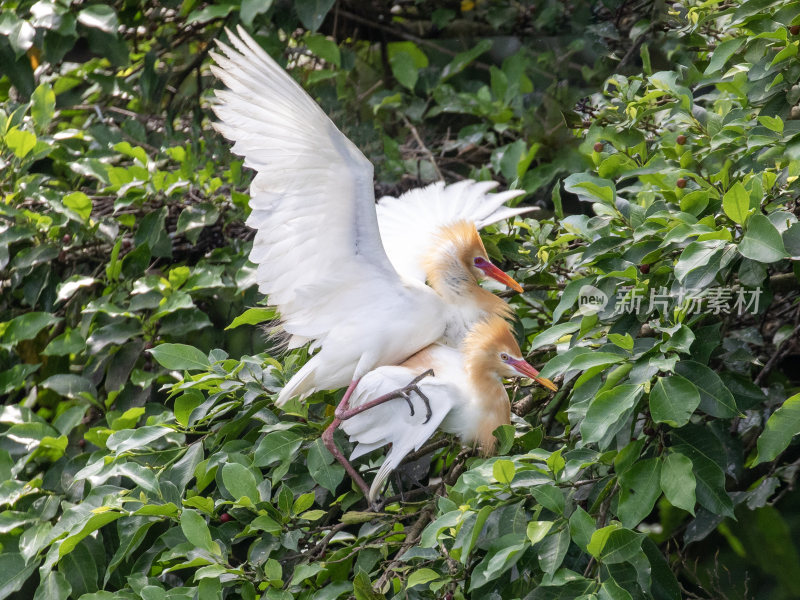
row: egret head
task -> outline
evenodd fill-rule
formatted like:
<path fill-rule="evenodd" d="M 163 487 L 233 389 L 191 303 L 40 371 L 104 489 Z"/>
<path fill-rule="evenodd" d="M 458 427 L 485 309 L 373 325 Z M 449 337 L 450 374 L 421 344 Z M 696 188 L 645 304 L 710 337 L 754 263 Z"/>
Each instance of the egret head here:
<path fill-rule="evenodd" d="M 485 373 L 508 378 L 524 377 L 532 379 L 541 385 L 553 391 L 557 391 L 557 386 L 550 380 L 539 376 L 539 372 L 523 358 L 520 349 L 511 332 L 508 322 L 498 316 L 492 316 L 474 326 L 464 340 L 464 351 L 470 361 Z"/>
<path fill-rule="evenodd" d="M 454 223 L 442 229 L 432 256 L 449 256 L 453 259 L 468 273 L 473 277 L 475 282 L 479 281 L 487 277 L 494 279 L 518 292 L 523 292 L 522 287 L 513 279 L 490 261 L 483 243 L 473 222 L 464 220 Z M 442 267 L 430 263 L 431 269 L 435 270 Z"/>

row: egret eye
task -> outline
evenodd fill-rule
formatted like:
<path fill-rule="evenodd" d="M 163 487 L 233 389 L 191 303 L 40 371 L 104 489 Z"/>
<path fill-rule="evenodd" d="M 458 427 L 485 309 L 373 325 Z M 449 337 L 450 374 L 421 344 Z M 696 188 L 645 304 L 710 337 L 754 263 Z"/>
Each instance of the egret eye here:
<path fill-rule="evenodd" d="M 488 263 L 484 258 L 479 256 L 474 258 L 473 261 L 474 266 L 478 268 L 482 269 L 486 267 Z"/>
<path fill-rule="evenodd" d="M 508 362 L 510 359 L 509 355 L 505 353 L 501 353 L 500 356 L 501 360 L 504 362 Z"/>

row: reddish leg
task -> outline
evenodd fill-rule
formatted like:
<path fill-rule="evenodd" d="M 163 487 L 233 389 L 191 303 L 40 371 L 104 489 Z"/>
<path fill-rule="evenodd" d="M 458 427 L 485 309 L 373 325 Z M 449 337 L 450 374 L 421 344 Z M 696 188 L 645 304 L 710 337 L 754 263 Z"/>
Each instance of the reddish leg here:
<path fill-rule="evenodd" d="M 419 381 L 428 376 L 433 376 L 433 370 L 429 369 L 412 380 L 407 386 L 384 395 L 351 409 L 342 402 L 336 410 L 336 417 L 340 422 L 345 420 L 390 400 L 397 398 L 402 398 L 408 403 L 411 415 L 413 416 L 415 412 L 410 397 L 412 391 L 419 395 L 426 407 L 426 418 L 424 423 L 428 422 L 432 416 L 432 412 L 428 398 L 422 393 L 418 386 Z"/>
<path fill-rule="evenodd" d="M 351 382 L 336 410 L 334 419 L 322 435 L 322 440 L 326 447 L 345 469 L 347 473 L 363 492 L 365 498 L 369 498 L 369 487 L 357 471 L 336 446 L 334 439 L 334 433 L 343 420 L 365 411 L 373 407 L 399 397 L 405 399 L 413 416 L 414 408 L 409 396 L 412 391 L 416 392 L 426 405 L 426 423 L 430 420 L 432 413 L 428 398 L 422 393 L 417 384 L 425 377 L 433 374 L 433 370 L 428 370 L 415 378 L 405 387 L 375 399 L 353 409 L 349 409 L 349 400 L 358 383 L 358 379 Z M 377 512 L 380 508 L 380 504 L 372 504 L 371 508 Z"/>
<path fill-rule="evenodd" d="M 336 410 L 336 415 L 334 419 L 325 431 L 323 432 L 322 439 L 326 447 L 331 453 L 342 465 L 349 476 L 359 487 L 366 498 L 369 498 L 369 488 L 361 476 L 341 452 L 336 445 L 334 439 L 334 433 L 337 427 L 341 424 L 342 420 L 338 416 L 340 411 L 346 412 L 349 407 L 349 400 L 354 390 L 358 383 L 358 380 L 353 380 L 349 385 L 341 401 Z M 378 506 L 372 506 L 373 510 L 378 510 Z"/>

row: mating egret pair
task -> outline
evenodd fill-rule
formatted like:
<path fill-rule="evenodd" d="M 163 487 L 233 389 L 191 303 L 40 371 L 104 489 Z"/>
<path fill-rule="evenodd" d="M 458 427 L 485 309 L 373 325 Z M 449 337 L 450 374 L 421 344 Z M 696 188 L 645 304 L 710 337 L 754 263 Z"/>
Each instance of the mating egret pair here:
<path fill-rule="evenodd" d="M 381 481 L 376 480 L 371 491 L 333 442 L 333 429 L 341 424 L 357 445 L 356 456 L 392 441 L 393 445 L 378 479 L 384 478 L 406 454 L 430 437 L 438 426 L 488 450 L 493 445 L 492 430 L 510 419 L 508 399 L 500 377 L 519 375 L 533 378 L 553 390 L 555 386 L 524 361 L 504 319 L 512 313 L 506 302 L 479 286 L 477 280 L 487 275 L 521 292 L 520 285 L 490 262 L 476 229 L 528 210 L 507 208 L 503 204 L 521 192 L 488 193 L 495 183 L 465 181 L 445 187 L 440 183 L 375 203 L 372 166 L 354 144 L 342 134 L 309 95 L 240 27 L 238 36 L 228 33 L 233 48 L 221 42 L 212 71 L 228 88 L 218 91 L 214 110 L 220 120 L 215 125 L 256 173 L 250 188 L 252 212 L 246 223 L 256 231 L 250 258 L 256 265 L 259 288 L 279 311 L 290 349 L 308 344 L 315 354 L 288 382 L 277 398 L 278 406 L 316 391 L 348 387 L 323 440 L 365 493 L 374 499 Z M 411 411 L 411 391 L 426 399 L 425 411 Z M 397 418 L 397 403 L 408 403 L 406 420 Z M 433 369 L 431 377 L 419 377 Z"/>

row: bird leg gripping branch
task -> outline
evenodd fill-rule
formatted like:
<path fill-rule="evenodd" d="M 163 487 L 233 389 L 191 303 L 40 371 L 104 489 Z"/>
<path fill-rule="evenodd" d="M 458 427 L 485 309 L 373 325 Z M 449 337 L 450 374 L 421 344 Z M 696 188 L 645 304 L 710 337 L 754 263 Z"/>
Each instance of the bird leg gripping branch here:
<path fill-rule="evenodd" d="M 426 407 L 426 423 L 430 420 L 432 413 L 429 400 L 418 387 L 418 383 L 424 378 L 434 374 L 431 368 L 414 378 L 407 386 L 377 398 L 353 409 L 349 409 L 349 400 L 358 383 L 358 379 L 351 382 L 336 410 L 334 419 L 323 433 L 322 440 L 326 447 L 345 469 L 347 473 L 362 491 L 365 497 L 369 499 L 369 487 L 357 471 L 337 447 L 334 438 L 334 433 L 342 421 L 392 399 L 403 398 L 409 405 L 411 416 L 415 412 L 410 397 L 412 391 L 419 395 Z M 374 504 L 370 507 L 375 511 L 379 510 L 380 506 Z"/>
<path fill-rule="evenodd" d="M 426 408 L 426 418 L 423 424 L 427 424 L 432 416 L 432 411 L 429 400 L 425 394 L 421 391 L 418 385 L 423 378 L 434 375 L 433 369 L 429 369 L 416 377 L 404 387 L 384 395 L 380 396 L 357 407 L 351 409 L 342 402 L 336 409 L 336 418 L 343 421 L 374 407 L 396 398 L 403 398 L 408 404 L 411 416 L 414 416 L 415 410 L 410 397 L 411 392 L 415 392 L 423 402 Z"/>

